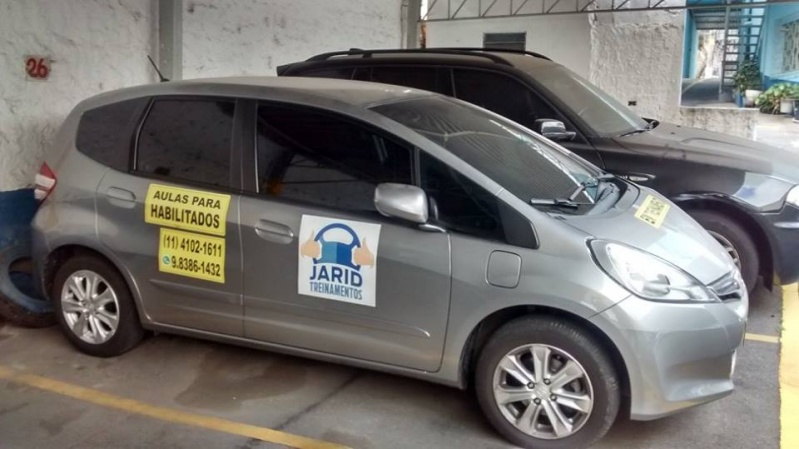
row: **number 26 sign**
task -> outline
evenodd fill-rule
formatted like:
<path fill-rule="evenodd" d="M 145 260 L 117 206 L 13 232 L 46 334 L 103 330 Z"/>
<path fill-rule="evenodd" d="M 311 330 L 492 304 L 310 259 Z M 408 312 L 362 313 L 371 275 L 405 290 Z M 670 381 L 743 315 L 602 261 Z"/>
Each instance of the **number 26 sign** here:
<path fill-rule="evenodd" d="M 25 64 L 25 69 L 28 79 L 40 80 L 44 80 L 48 79 L 50 73 L 51 59 L 45 56 L 29 55 L 24 56 Z"/>

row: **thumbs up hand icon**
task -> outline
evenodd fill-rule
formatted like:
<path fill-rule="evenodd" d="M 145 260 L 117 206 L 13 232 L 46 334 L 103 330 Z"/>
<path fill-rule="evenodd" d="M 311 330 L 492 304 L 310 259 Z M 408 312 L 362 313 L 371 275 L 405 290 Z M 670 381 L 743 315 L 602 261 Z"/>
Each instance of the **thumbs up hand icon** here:
<path fill-rule="evenodd" d="M 375 264 L 375 259 L 374 254 L 370 251 L 368 247 L 366 238 L 364 238 L 361 246 L 353 251 L 353 262 L 360 266 L 368 266 L 373 267 Z"/>
<path fill-rule="evenodd" d="M 316 231 L 312 231 L 309 235 L 308 239 L 300 246 L 300 252 L 301 256 L 309 257 L 313 259 L 318 259 L 321 255 L 321 246 L 319 242 L 313 240 L 313 236 Z"/>

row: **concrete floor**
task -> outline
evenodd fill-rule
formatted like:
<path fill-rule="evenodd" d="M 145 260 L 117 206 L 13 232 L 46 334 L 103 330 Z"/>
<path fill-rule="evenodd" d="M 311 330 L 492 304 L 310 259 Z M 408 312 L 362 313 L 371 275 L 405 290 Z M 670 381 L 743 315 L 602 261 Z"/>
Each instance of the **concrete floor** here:
<path fill-rule="evenodd" d="M 761 113 L 757 114 L 754 139 L 777 147 L 782 148 L 799 153 L 799 123 L 793 122 L 792 117 L 785 115 L 773 115 Z"/>
<path fill-rule="evenodd" d="M 700 80 L 696 79 L 683 79 L 682 84 L 681 106 L 692 107 L 723 107 L 736 108 L 734 101 L 724 102 L 719 100 L 719 92 L 720 78 L 709 78 Z"/>
<path fill-rule="evenodd" d="M 154 336 L 126 355 L 112 359 L 97 359 L 80 354 L 69 345 L 56 328 L 37 330 L 23 329 L 0 323 L 0 366 L 166 408 L 261 426 L 358 448 L 503 448 L 510 447 L 488 427 L 470 393 L 414 380 L 336 365 L 167 335 Z M 111 409 L 26 385 L 22 382 L 0 380 L 0 448 L 151 448 L 219 448 L 244 449 L 282 447 L 243 436 L 172 423 L 131 412 Z M 735 395 L 655 422 L 618 421 L 597 449 L 652 448 L 698 448 L 715 447 L 777 449 L 779 444 L 778 344 L 748 341 L 739 353 Z M 780 297 L 760 288 L 753 297 L 748 332 L 776 336 L 779 332 Z"/>

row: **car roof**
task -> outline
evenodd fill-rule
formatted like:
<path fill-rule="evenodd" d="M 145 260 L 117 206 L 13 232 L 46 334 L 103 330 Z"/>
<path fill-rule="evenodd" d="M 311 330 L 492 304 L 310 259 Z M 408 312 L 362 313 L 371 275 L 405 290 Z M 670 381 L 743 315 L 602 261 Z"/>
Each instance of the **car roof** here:
<path fill-rule="evenodd" d="M 77 108 L 84 110 L 119 101 L 150 96 L 224 96 L 263 99 L 278 99 L 282 101 L 295 101 L 299 103 L 313 104 L 315 100 L 329 100 L 354 106 L 366 107 L 371 105 L 405 100 L 411 98 L 436 95 L 430 92 L 399 86 L 368 82 L 322 78 L 260 76 L 262 77 L 226 77 L 165 82 L 122 89 L 100 94 L 83 101 Z"/>

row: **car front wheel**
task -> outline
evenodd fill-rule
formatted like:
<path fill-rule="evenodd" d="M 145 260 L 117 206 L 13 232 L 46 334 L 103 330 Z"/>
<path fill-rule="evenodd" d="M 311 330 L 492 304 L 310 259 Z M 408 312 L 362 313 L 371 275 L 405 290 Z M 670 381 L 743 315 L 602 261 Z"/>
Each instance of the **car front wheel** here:
<path fill-rule="evenodd" d="M 131 349 L 143 338 L 144 332 L 140 324 L 133 299 L 124 280 L 116 269 L 100 258 L 88 255 L 79 255 L 66 261 L 57 272 L 52 287 L 51 296 L 59 323 L 68 340 L 82 352 L 99 357 L 110 357 L 119 355 Z"/>
<path fill-rule="evenodd" d="M 747 289 L 751 293 L 755 288 L 760 267 L 756 246 L 746 230 L 737 222 L 720 213 L 710 210 L 688 210 L 689 215 L 701 225 L 724 249 L 730 256 L 738 267 Z"/>
<path fill-rule="evenodd" d="M 513 443 L 525 448 L 544 449 L 569 449 L 589 446 L 607 432 L 616 418 L 621 403 L 617 371 L 605 351 L 586 331 L 570 322 L 547 316 L 532 316 L 518 319 L 503 326 L 493 335 L 480 353 L 475 374 L 476 394 L 481 407 L 488 420 L 500 434 Z"/>

